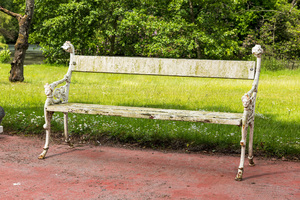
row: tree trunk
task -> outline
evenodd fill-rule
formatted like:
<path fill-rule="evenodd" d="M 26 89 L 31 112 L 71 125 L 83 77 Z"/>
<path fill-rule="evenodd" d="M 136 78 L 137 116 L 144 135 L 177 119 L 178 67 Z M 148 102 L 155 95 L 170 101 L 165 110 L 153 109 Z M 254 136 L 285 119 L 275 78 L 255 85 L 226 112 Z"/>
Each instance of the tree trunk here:
<path fill-rule="evenodd" d="M 297 0 L 293 0 L 291 4 L 291 7 L 289 11 L 289 13 L 290 15 L 293 9 L 297 4 Z"/>
<path fill-rule="evenodd" d="M 1 11 L 9 15 L 14 17 L 18 20 L 19 24 L 19 33 L 17 41 L 15 45 L 15 50 L 14 59 L 11 64 L 11 68 L 9 80 L 12 82 L 20 81 L 21 83 L 24 79 L 23 67 L 24 63 L 24 62 L 26 50 L 27 50 L 29 45 L 28 42 L 30 25 L 32 20 L 34 9 L 34 0 L 26 0 L 26 4 L 25 15 L 23 16 L 19 14 L 15 13 L 12 12 L 0 6 L 0 11 Z"/>

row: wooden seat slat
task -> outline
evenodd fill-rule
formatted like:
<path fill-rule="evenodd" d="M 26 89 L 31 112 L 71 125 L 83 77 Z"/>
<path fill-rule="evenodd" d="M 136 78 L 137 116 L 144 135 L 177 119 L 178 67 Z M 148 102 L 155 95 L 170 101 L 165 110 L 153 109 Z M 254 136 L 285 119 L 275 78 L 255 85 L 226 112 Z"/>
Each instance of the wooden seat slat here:
<path fill-rule="evenodd" d="M 240 126 L 242 122 L 242 113 L 228 113 L 222 112 L 200 111 L 187 110 L 165 109 L 157 108 L 137 107 L 119 106 L 103 105 L 93 104 L 71 103 L 67 103 L 65 104 L 55 104 L 47 106 L 47 111 L 75 113 L 88 114 L 102 115 L 115 116 L 137 118 L 141 118 L 163 120 L 183 121 L 196 122 L 202 122 L 209 123 L 224 124 L 235 125 Z"/>

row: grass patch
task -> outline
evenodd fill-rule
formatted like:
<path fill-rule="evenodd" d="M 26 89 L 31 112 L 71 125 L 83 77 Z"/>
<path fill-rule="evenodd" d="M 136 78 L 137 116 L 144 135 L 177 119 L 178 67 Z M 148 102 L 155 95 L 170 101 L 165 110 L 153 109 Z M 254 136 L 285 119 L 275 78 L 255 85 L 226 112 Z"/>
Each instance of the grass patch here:
<path fill-rule="evenodd" d="M 243 112 L 243 107 L 241 101 L 241 96 L 251 88 L 252 81 L 246 80 L 215 79 L 203 78 L 161 77 L 156 76 L 73 73 L 69 102 L 95 103 L 113 105 L 138 106 L 165 108 L 232 112 Z M 138 143 L 143 146 L 149 146 L 155 148 L 165 147 L 163 148 L 183 147 L 191 151 L 206 150 L 239 152 L 240 147 L 239 143 L 241 134 L 241 128 L 236 126 L 196 123 L 184 122 L 163 121 L 102 116 L 71 114 L 69 127 L 71 135 L 94 139 L 109 138 L 116 139 L 122 142 Z M 298 108 L 300 104 L 300 69 L 296 70 L 262 71 L 257 102 L 254 137 L 254 148 L 256 152 L 262 152 L 266 155 L 279 156 L 300 156 L 300 113 Z M 8 81 L 10 65 L 6 64 L 0 64 L 0 105 L 6 110 L 6 116 L 3 120 L 2 124 L 6 130 L 25 133 L 44 134 L 42 126 L 44 124 L 43 109 L 46 98 L 43 85 L 60 79 L 67 73 L 67 67 L 46 65 L 31 65 L 25 66 L 25 81 L 21 83 L 12 83 Z M 52 122 L 52 131 L 61 134 L 63 131 L 63 119 L 61 113 L 55 113 Z"/>

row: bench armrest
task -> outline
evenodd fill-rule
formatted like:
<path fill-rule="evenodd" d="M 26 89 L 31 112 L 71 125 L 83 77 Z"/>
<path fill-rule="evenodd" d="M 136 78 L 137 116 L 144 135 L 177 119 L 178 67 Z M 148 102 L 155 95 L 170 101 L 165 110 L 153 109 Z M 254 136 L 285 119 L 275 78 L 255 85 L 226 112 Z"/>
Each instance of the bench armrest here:
<path fill-rule="evenodd" d="M 73 57 L 75 54 L 75 50 L 73 45 L 68 41 L 64 43 L 64 45 L 62 47 L 65 51 L 70 53 L 70 59 L 69 68 L 67 73 L 64 77 L 64 78 L 58 81 L 54 82 L 50 84 L 46 83 L 44 87 L 45 89 L 45 93 L 47 97 L 44 108 L 46 108 L 48 105 L 62 103 L 66 103 L 68 102 L 69 88 L 71 81 L 72 67 L 74 63 L 73 62 Z M 55 88 L 60 84 L 64 82 L 66 82 L 66 84 L 65 85 L 58 88 Z"/>
<path fill-rule="evenodd" d="M 58 81 L 54 82 L 50 84 L 46 83 L 44 87 L 45 89 L 45 93 L 47 97 L 47 98 L 45 106 L 46 108 L 48 105 L 60 103 L 64 103 L 68 102 L 68 91 L 70 82 L 70 78 L 67 73 L 67 75 L 64 76 L 64 78 Z M 66 82 L 66 84 L 58 88 L 56 88 L 59 84 L 63 83 Z"/>

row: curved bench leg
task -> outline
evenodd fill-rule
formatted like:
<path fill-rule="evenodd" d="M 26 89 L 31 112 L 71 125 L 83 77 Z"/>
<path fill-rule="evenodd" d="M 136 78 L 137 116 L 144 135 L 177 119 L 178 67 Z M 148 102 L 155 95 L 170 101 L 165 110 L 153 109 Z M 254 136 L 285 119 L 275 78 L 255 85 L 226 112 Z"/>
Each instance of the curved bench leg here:
<path fill-rule="evenodd" d="M 45 111 L 45 118 L 46 124 L 43 125 L 45 126 L 43 126 L 46 131 L 46 133 L 45 144 L 42 152 L 39 156 L 38 159 L 44 159 L 46 155 L 49 148 L 49 143 L 51 131 L 51 120 L 53 113 L 54 112 L 49 112 Z"/>
<path fill-rule="evenodd" d="M 246 143 L 248 127 L 247 125 L 244 125 L 242 129 L 242 140 L 240 141 L 241 149 L 241 153 L 240 162 L 237 174 L 235 178 L 236 181 L 241 181 L 242 179 L 244 168 L 245 155 L 246 147 Z"/>
<path fill-rule="evenodd" d="M 250 127 L 249 140 L 249 153 L 248 158 L 250 167 L 251 166 L 255 166 L 255 164 L 253 160 L 253 137 L 254 127 L 254 123 L 250 123 Z"/>

